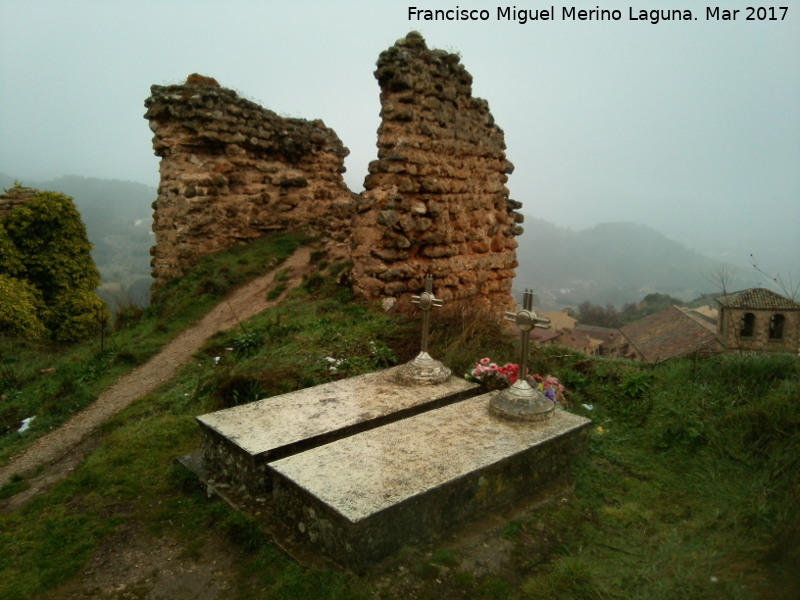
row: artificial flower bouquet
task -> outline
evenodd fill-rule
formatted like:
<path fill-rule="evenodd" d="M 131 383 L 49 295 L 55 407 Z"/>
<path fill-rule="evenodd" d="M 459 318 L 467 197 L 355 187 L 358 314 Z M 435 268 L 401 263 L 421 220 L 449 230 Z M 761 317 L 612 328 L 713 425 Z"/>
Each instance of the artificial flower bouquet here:
<path fill-rule="evenodd" d="M 501 366 L 493 362 L 487 357 L 483 357 L 475 366 L 471 373 L 465 374 L 465 379 L 478 383 L 485 389 L 490 391 L 504 389 L 515 383 L 519 377 L 519 365 L 512 363 L 507 363 Z M 564 387 L 555 376 L 548 375 L 544 377 L 537 374 L 526 373 L 527 380 L 530 385 L 539 389 L 545 396 L 558 404 L 563 402 Z"/>

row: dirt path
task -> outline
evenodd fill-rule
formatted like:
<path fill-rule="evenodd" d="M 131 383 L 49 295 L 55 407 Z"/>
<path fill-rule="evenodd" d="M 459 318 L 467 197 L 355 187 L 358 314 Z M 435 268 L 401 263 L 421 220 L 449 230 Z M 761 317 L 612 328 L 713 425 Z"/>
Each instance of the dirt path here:
<path fill-rule="evenodd" d="M 267 292 L 279 271 L 287 269 L 287 291 L 300 283 L 303 273 L 308 267 L 311 249 L 303 247 L 299 249 L 286 261 L 268 273 L 239 288 L 196 323 L 184 331 L 147 362 L 121 378 L 101 394 L 95 402 L 57 429 L 39 438 L 27 449 L 14 457 L 0 469 L 0 487 L 8 483 L 15 474 L 28 475 L 43 466 L 41 471 L 28 481 L 29 487 L 2 504 L 4 509 L 13 509 L 66 476 L 78 465 L 94 445 L 93 434 L 98 426 L 128 406 L 135 400 L 152 391 L 175 376 L 179 368 L 186 364 L 194 353 L 215 333 L 231 329 L 239 323 L 280 302 L 282 297 L 272 301 L 266 299 Z"/>

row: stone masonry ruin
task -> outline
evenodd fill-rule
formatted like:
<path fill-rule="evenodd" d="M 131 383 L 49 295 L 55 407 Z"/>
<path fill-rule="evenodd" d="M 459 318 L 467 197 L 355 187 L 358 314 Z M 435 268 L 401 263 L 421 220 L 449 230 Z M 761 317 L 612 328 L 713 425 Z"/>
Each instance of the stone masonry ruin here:
<path fill-rule="evenodd" d="M 452 307 L 490 305 L 498 309 L 513 306 L 512 282 L 517 264 L 515 236 L 522 234 L 520 203 L 510 199 L 505 183 L 514 166 L 506 159 L 503 131 L 495 125 L 486 101 L 471 96 L 471 77 L 455 54 L 428 49 L 421 35 L 412 32 L 380 55 L 375 73 L 381 89 L 381 123 L 378 133 L 378 159 L 370 163 L 362 194 L 351 193 L 342 177 L 347 148 L 322 121 L 285 118 L 244 99 L 207 77 L 192 74 L 183 85 L 153 86 L 145 103 L 156 155 L 160 156 L 160 183 L 153 224 L 156 239 L 151 264 L 156 288 L 182 275 L 204 255 L 281 230 L 301 229 L 333 246 L 344 247 L 353 265 L 351 277 L 355 291 L 369 300 L 396 297 L 402 310 L 410 308 L 409 297 L 421 291 L 426 273 L 433 274 L 435 293 Z"/>

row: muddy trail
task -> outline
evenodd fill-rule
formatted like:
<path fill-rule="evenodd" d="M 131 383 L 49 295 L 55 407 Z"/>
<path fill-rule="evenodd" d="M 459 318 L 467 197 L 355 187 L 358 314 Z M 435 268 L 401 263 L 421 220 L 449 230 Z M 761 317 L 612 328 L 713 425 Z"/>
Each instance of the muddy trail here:
<path fill-rule="evenodd" d="M 17 475 L 27 477 L 28 487 L 23 491 L 0 502 L 0 508 L 7 511 L 20 507 L 31 498 L 66 477 L 88 454 L 97 444 L 97 430 L 100 425 L 127 407 L 135 400 L 149 393 L 174 377 L 208 339 L 217 333 L 234 328 L 241 322 L 279 303 L 288 291 L 299 285 L 309 264 L 311 249 L 304 247 L 297 250 L 291 257 L 268 273 L 249 282 L 233 292 L 196 323 L 185 330 L 148 361 L 120 379 L 101 394 L 96 401 L 58 428 L 37 439 L 33 444 L 0 468 L 0 488 Z M 287 271 L 287 290 L 278 298 L 268 302 L 267 294 L 278 272 Z"/>

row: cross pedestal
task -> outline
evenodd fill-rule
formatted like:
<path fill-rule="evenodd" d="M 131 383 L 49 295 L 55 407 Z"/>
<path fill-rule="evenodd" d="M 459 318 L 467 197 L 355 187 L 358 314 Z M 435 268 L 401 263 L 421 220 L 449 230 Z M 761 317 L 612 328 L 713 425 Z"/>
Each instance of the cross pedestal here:
<path fill-rule="evenodd" d="M 514 322 L 521 331 L 522 339 L 521 358 L 519 364 L 519 375 L 517 381 L 508 388 L 497 393 L 491 400 L 489 406 L 490 413 L 501 418 L 514 421 L 524 421 L 531 422 L 547 420 L 553 416 L 555 409 L 555 403 L 549 399 L 538 389 L 530 385 L 527 380 L 527 365 L 530 331 L 535 327 L 545 328 L 550 323 L 549 319 L 539 317 L 532 310 L 533 295 L 531 290 L 524 290 L 523 309 L 516 312 L 506 312 L 506 319 Z"/>
<path fill-rule="evenodd" d="M 441 308 L 444 302 L 436 298 L 432 291 L 432 275 L 427 275 L 425 281 L 425 291 L 418 296 L 412 296 L 411 302 L 419 306 L 423 313 L 421 351 L 413 360 L 405 364 L 398 370 L 396 379 L 400 383 L 408 386 L 438 384 L 448 381 L 451 375 L 451 370 L 443 365 L 440 361 L 433 359 L 428 353 L 428 341 L 430 322 L 430 312 L 432 308 Z"/>

